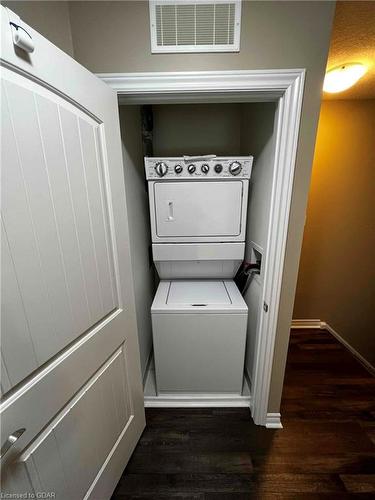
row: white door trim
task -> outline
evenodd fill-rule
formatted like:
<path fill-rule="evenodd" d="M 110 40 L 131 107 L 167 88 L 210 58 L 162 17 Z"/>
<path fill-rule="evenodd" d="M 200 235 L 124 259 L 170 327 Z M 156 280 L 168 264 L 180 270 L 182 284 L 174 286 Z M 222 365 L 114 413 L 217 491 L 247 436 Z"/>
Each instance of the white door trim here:
<path fill-rule="evenodd" d="M 260 101 L 278 101 L 276 149 L 268 235 L 266 252 L 264 256 L 264 283 L 262 293 L 262 303 L 268 304 L 268 312 L 261 310 L 257 335 L 258 341 L 251 398 L 253 409 L 252 415 L 256 424 L 268 425 L 268 405 L 277 323 L 290 211 L 303 94 L 305 69 L 274 70 L 223 71 L 189 72 L 163 72 L 112 74 L 101 74 L 97 75 L 117 92 L 120 104 L 131 103 L 169 103 L 223 101 L 229 102 Z"/>

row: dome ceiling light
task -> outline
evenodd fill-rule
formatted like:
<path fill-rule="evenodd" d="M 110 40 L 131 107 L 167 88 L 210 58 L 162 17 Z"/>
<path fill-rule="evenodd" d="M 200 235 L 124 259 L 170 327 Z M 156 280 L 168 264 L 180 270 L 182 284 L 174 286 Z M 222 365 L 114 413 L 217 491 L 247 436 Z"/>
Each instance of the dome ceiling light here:
<path fill-rule="evenodd" d="M 342 65 L 338 66 L 326 72 L 323 86 L 323 90 L 328 93 L 336 93 L 341 92 L 351 87 L 366 73 L 367 69 L 363 64 L 357 63 L 349 63 Z"/>

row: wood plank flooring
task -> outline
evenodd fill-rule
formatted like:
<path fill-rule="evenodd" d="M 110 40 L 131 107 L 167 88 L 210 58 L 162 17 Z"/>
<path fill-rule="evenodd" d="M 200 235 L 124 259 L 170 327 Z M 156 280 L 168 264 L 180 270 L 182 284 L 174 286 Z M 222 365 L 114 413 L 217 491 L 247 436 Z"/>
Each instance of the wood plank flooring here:
<path fill-rule="evenodd" d="M 113 495 L 113 500 L 141 499 L 161 499 L 236 500 L 248 499 L 271 500 L 320 499 L 344 500 L 350 498 L 375 499 L 375 379 L 327 332 L 319 330 L 293 330 L 291 335 L 281 413 L 284 430 L 269 430 L 253 425 L 247 409 L 150 409 L 146 410 L 147 426 L 135 451 Z"/>

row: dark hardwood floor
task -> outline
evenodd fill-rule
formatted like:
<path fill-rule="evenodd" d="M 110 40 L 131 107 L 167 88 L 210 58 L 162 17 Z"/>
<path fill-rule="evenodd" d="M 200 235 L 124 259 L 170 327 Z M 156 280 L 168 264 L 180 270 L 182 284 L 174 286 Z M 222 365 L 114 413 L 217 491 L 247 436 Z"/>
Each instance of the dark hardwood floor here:
<path fill-rule="evenodd" d="M 284 430 L 269 430 L 253 425 L 247 409 L 147 409 L 147 427 L 113 495 L 113 499 L 198 499 L 203 500 L 276 499 L 320 499 L 375 498 L 375 379 L 328 332 L 317 330 L 292 330 L 281 411 Z"/>

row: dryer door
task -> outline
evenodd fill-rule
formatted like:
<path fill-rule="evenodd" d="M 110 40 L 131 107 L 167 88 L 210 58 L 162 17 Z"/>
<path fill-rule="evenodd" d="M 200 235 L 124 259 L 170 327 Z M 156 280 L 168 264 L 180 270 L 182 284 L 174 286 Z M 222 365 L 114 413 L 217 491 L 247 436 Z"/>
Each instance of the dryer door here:
<path fill-rule="evenodd" d="M 243 217 L 246 211 L 246 201 L 243 197 L 245 181 L 241 180 L 235 181 L 210 181 L 198 182 L 194 181 L 164 182 L 155 182 L 153 188 L 155 217 L 153 227 L 153 241 L 183 241 L 187 242 L 214 241 L 235 241 L 244 239 L 245 226 Z"/>

